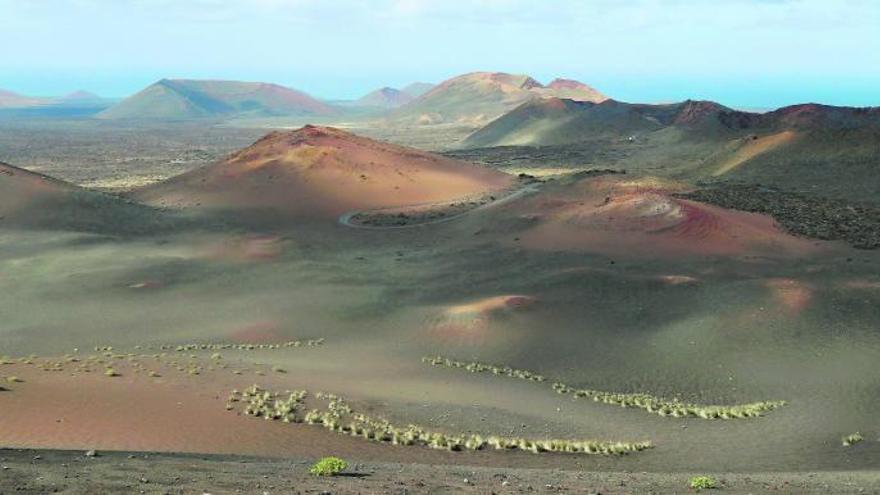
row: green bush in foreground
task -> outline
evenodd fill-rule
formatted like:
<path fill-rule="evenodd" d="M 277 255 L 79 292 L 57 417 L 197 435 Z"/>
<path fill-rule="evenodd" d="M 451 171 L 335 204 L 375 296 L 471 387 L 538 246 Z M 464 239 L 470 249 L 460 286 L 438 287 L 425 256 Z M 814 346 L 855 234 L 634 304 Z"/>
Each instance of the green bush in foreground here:
<path fill-rule="evenodd" d="M 705 489 L 714 489 L 717 485 L 717 481 L 713 477 L 709 476 L 696 476 L 689 479 L 689 488 L 699 491 Z"/>
<path fill-rule="evenodd" d="M 310 470 L 311 474 L 319 476 L 333 476 L 340 473 L 342 471 L 347 468 L 347 463 L 343 460 L 337 457 L 331 457 L 333 456 L 323 458 L 313 465 Z"/>

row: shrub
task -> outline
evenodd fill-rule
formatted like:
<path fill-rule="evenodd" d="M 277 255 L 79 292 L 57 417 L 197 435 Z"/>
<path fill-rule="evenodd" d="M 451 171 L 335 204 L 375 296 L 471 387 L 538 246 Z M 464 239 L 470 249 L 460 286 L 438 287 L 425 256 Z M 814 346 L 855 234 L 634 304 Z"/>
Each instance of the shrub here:
<path fill-rule="evenodd" d="M 850 446 L 860 442 L 864 440 L 864 437 L 858 432 L 842 437 L 842 442 L 843 446 Z"/>
<path fill-rule="evenodd" d="M 699 491 L 705 489 L 713 489 L 717 487 L 717 482 L 714 477 L 708 476 L 696 476 L 689 479 L 689 488 Z"/>
<path fill-rule="evenodd" d="M 310 470 L 311 474 L 319 476 L 333 476 L 338 474 L 347 467 L 347 462 L 337 457 L 331 457 L 333 456 L 323 458 L 313 465 Z"/>

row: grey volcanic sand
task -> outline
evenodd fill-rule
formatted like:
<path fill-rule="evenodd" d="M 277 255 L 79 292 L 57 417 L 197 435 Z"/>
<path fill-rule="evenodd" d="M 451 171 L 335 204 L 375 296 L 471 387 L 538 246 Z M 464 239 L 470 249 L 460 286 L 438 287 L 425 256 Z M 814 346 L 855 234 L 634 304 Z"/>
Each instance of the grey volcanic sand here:
<path fill-rule="evenodd" d="M 82 451 L 54 451 L 0 450 L 0 462 L 6 467 L 0 480 L 0 490 L 28 494 L 56 493 L 77 494 L 142 492 L 147 493 L 329 493 L 339 494 L 362 493 L 533 493 L 540 491 L 551 493 L 592 493 L 611 494 L 656 493 L 663 494 L 688 493 L 687 480 L 696 473 L 656 473 L 588 472 L 459 466 L 365 462 L 353 463 L 340 477 L 320 478 L 307 474 L 312 461 L 303 459 L 284 460 L 234 456 L 99 452 L 97 457 L 85 457 Z M 745 474 L 720 474 L 715 476 L 723 494 L 795 493 L 800 494 L 880 494 L 880 479 L 871 472 L 859 471 L 836 472 L 800 473 L 777 472 Z"/>
<path fill-rule="evenodd" d="M 255 237 L 242 230 L 128 239 L 30 231 L 0 231 L 0 354 L 48 356 L 108 344 L 125 353 L 136 345 L 224 341 L 265 331 L 272 340 L 325 337 L 328 343 L 316 351 L 261 353 L 253 359 L 285 367 L 290 386 L 340 393 L 399 423 L 411 422 L 450 431 L 655 442 L 655 449 L 622 458 L 494 453 L 460 454 L 461 463 L 603 470 L 743 472 L 876 469 L 880 462 L 880 428 L 876 419 L 880 403 L 880 310 L 880 259 L 877 252 L 857 251 L 838 245 L 827 254 L 808 259 L 729 258 L 617 259 L 580 252 L 535 252 L 516 247 L 516 222 L 504 223 L 503 211 L 487 211 L 429 228 L 392 231 L 357 230 L 329 223 L 300 222 L 262 233 L 278 237 Z M 760 419 L 721 421 L 670 418 L 558 396 L 545 384 L 426 366 L 419 359 L 428 353 L 526 368 L 576 386 L 624 392 L 641 391 L 705 403 L 787 400 L 790 404 Z M 477 315 L 483 322 L 456 329 L 447 308 L 505 294 L 529 295 L 538 300 L 530 307 Z M 841 447 L 840 436 L 859 430 L 867 440 L 850 448 Z M 697 282 L 670 284 L 662 276 L 692 276 Z M 417 462 L 422 448 L 412 447 L 412 459 Z"/>

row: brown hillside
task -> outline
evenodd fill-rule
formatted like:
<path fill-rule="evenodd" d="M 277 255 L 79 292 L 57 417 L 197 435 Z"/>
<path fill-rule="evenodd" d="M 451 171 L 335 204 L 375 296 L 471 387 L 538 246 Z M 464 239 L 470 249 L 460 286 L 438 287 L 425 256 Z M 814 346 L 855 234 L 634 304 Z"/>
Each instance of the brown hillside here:
<path fill-rule="evenodd" d="M 136 197 L 153 205 L 180 207 L 199 207 L 217 210 L 266 210 L 285 216 L 334 217 L 347 211 L 390 207 L 433 202 L 444 202 L 506 188 L 513 182 L 512 177 L 496 171 L 421 151 L 364 138 L 330 127 L 307 126 L 294 131 L 270 133 L 251 146 L 233 154 L 223 161 L 179 176 L 136 192 Z"/>
<path fill-rule="evenodd" d="M 55 202 L 72 193 L 75 187 L 58 180 L 0 162 L 0 215 L 4 218 L 12 218 L 27 210 L 49 201 Z"/>

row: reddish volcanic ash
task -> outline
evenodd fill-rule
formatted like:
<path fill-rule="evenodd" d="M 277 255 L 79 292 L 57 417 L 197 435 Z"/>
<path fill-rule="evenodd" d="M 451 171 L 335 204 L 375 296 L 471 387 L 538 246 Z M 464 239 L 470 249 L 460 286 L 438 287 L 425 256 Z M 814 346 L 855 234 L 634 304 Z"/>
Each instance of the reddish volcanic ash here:
<path fill-rule="evenodd" d="M 284 251 L 283 241 L 279 236 L 268 234 L 250 234 L 241 236 L 233 236 L 212 244 L 206 249 L 205 257 L 216 260 L 250 262 L 270 261 L 279 258 Z"/>
<path fill-rule="evenodd" d="M 244 325 L 232 331 L 228 336 L 230 341 L 240 343 L 269 343 L 282 341 L 286 338 L 282 335 L 280 323 L 271 319 L 264 321 L 259 321 Z"/>
<path fill-rule="evenodd" d="M 360 137 L 334 128 L 306 126 L 296 131 L 271 133 L 251 146 L 232 155 L 223 161 L 185 174 L 141 190 L 135 194 L 137 198 L 155 205 L 179 207 L 197 207 L 218 210 L 249 210 L 268 211 L 290 217 L 334 218 L 347 211 L 402 206 L 421 203 L 450 201 L 469 196 L 505 189 L 514 183 L 512 176 L 483 167 L 412 149 Z"/>
<path fill-rule="evenodd" d="M 777 303 L 791 313 L 798 314 L 805 310 L 814 298 L 814 291 L 812 287 L 798 280 L 787 278 L 775 278 L 767 280 L 766 285 L 771 291 Z"/>
<path fill-rule="evenodd" d="M 61 200 L 72 194 L 76 190 L 75 186 L 35 173 L 0 162 L 0 217 L 10 217 L 42 202 Z"/>
<path fill-rule="evenodd" d="M 255 382 L 254 367 L 240 368 L 229 360 L 227 369 L 209 369 L 219 361 L 181 359 L 189 364 L 198 364 L 203 370 L 197 375 L 176 371 L 170 361 L 178 358 L 171 354 L 164 364 L 149 358 L 141 359 L 149 369 L 156 369 L 161 376 L 149 376 L 147 372 L 134 368 L 129 360 L 113 360 L 113 367 L 121 376 L 109 377 L 98 369 L 89 373 L 71 372 L 72 364 L 68 363 L 64 372 L 45 371 L 34 365 L 14 364 L 0 367 L 5 376 L 17 376 L 24 381 L 3 386 L 8 390 L 0 392 L 0 407 L 3 427 L 0 431 L 0 445 L 9 448 L 89 449 L 106 450 L 235 454 L 310 458 L 322 455 L 326 449 L 344 457 L 365 458 L 389 457 L 396 462 L 403 462 L 413 453 L 390 450 L 385 446 L 342 435 L 335 435 L 320 427 L 254 420 L 242 414 L 240 402 L 234 410 L 225 410 L 226 397 L 232 389 L 242 390 Z M 264 386 L 281 390 L 302 386 L 286 374 L 272 373 L 268 366 L 256 367 L 266 371 L 265 376 L 256 376 Z M 430 451 L 419 454 L 435 460 L 444 456 L 441 452 Z M 242 375 L 231 374 L 232 369 L 244 371 Z"/>
<path fill-rule="evenodd" d="M 447 307 L 429 324 L 429 333 L 437 340 L 462 344 L 478 345 L 485 341 L 493 318 L 501 314 L 526 308 L 534 304 L 537 300 L 531 296 L 519 295 L 502 295 L 482 299 L 462 304 Z"/>
<path fill-rule="evenodd" d="M 648 178 L 636 180 L 606 177 L 597 179 L 586 179 L 573 185 L 545 193 L 520 206 L 522 215 L 537 222 L 521 236 L 522 245 L 531 249 L 588 251 L 618 256 L 645 257 L 765 255 L 770 256 L 796 256 L 814 252 L 818 249 L 809 241 L 791 236 L 781 231 L 770 217 L 725 209 L 693 201 L 675 198 L 671 194 L 682 190 L 683 186 L 671 182 Z"/>

